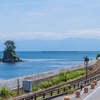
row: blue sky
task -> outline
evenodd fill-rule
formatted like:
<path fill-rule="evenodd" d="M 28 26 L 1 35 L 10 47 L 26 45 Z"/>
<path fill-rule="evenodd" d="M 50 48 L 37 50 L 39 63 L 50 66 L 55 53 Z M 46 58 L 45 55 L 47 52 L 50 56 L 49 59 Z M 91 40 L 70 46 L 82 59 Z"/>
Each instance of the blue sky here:
<path fill-rule="evenodd" d="M 7 40 L 14 40 L 18 48 L 17 50 L 31 50 L 35 50 L 39 51 L 43 50 L 60 50 L 59 47 L 60 49 L 59 41 L 66 42 L 63 40 L 68 40 L 71 45 L 73 43 L 72 38 L 74 38 L 74 41 L 79 40 L 77 43 L 81 43 L 81 37 L 84 44 L 85 41 L 88 45 L 91 45 L 94 40 L 98 40 L 99 42 L 100 36 L 100 1 L 98 0 L 1 0 L 0 3 L 0 50 L 3 50 L 4 48 L 2 44 L 3 42 Z M 43 47 L 39 46 L 39 45 L 48 45 L 49 45 L 50 40 L 52 43 L 52 41 L 56 44 L 57 42 L 57 48 L 53 49 L 52 45 L 48 47 L 48 49 L 44 46 Z M 74 45 L 72 49 L 67 47 L 67 49 L 63 48 L 63 46 L 61 50 L 65 51 L 68 50 L 73 50 L 71 51 L 78 50 L 84 50 L 84 46 L 80 48 L 82 49 L 77 49 Z M 27 47 L 26 49 L 24 45 L 29 42 L 30 41 L 31 41 L 33 46 L 32 47 L 28 46 Z M 94 50 L 94 48 L 88 48 L 88 46 L 85 50 Z M 37 47 L 36 48 L 38 49 L 34 49 L 33 45 L 38 45 Z M 36 42 L 41 41 L 41 44 L 40 44 Z M 22 44 L 23 48 L 19 46 Z M 100 49 L 96 49 L 96 50 L 100 50 Z M 92 42 L 87 42 L 90 41 Z"/>

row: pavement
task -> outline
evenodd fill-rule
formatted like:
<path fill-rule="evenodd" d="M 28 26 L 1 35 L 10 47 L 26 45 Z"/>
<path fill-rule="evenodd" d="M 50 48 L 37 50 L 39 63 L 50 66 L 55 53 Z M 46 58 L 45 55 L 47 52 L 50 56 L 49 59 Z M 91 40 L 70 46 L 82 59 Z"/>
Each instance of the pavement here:
<path fill-rule="evenodd" d="M 82 89 L 81 94 L 79 98 L 76 97 L 76 92 L 72 93 L 74 94 L 69 94 L 67 95 L 67 94 L 60 96 L 50 99 L 47 100 L 63 100 L 65 99 L 63 98 L 68 96 L 70 99 L 71 100 L 100 100 L 100 81 L 98 81 L 97 84 L 94 89 L 91 89 L 91 85 L 88 86 L 88 93 L 84 93 L 84 88 Z"/>

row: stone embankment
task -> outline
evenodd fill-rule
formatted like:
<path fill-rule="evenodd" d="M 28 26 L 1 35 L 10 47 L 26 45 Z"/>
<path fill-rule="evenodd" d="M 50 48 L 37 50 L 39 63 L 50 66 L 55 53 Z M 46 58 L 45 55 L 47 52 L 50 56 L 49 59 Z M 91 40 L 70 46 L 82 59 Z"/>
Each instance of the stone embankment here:
<path fill-rule="evenodd" d="M 0 88 L 1 90 L 2 86 L 6 86 L 6 88 L 13 90 L 17 89 L 18 83 L 18 78 L 19 80 L 20 88 L 22 88 L 22 87 L 23 80 L 32 80 L 36 87 L 40 82 L 46 81 L 48 78 L 56 77 L 54 76 L 59 76 L 60 74 L 60 72 L 67 72 L 67 70 L 71 71 L 75 70 L 79 70 L 80 68 L 84 68 L 85 70 L 86 65 L 82 64 L 83 65 L 78 65 L 70 67 L 68 67 L 60 69 L 50 71 L 36 74 L 25 76 L 11 79 L 2 81 L 0 81 Z M 89 66 L 94 67 L 97 61 L 95 58 L 94 60 L 88 63 L 88 68 Z"/>

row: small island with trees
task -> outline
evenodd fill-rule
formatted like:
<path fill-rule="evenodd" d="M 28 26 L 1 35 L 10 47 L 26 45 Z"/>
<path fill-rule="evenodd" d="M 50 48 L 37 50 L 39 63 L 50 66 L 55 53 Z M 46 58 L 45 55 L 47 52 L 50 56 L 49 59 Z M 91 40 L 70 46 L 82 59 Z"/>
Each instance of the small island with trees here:
<path fill-rule="evenodd" d="M 4 55 L 3 53 L 3 58 L 0 58 L 0 61 L 3 62 L 22 62 L 22 59 L 21 61 L 17 55 L 16 56 L 16 51 L 14 51 L 16 48 L 14 41 L 8 40 L 3 44 L 6 46 L 6 47 L 4 51 L 3 50 Z"/>

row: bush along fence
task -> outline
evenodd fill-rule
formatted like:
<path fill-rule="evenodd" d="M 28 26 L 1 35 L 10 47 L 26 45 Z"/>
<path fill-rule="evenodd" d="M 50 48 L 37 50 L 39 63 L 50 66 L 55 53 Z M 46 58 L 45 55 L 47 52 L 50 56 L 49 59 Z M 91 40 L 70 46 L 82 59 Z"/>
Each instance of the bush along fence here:
<path fill-rule="evenodd" d="M 14 98 L 13 100 L 47 100 L 51 98 L 53 98 L 57 96 L 62 95 L 66 93 L 69 94 L 67 93 L 72 93 L 76 90 L 80 89 L 79 82 L 74 83 L 76 84 L 70 85 L 66 85 L 59 88 L 51 89 L 53 90 L 43 91 L 45 92 L 42 91 L 30 94 L 29 94 L 19 97 Z M 94 83 L 94 80 L 98 80 L 96 81 L 100 80 L 100 74 L 96 76 L 83 81 L 84 82 L 84 86 L 90 85 L 93 81 Z"/>

